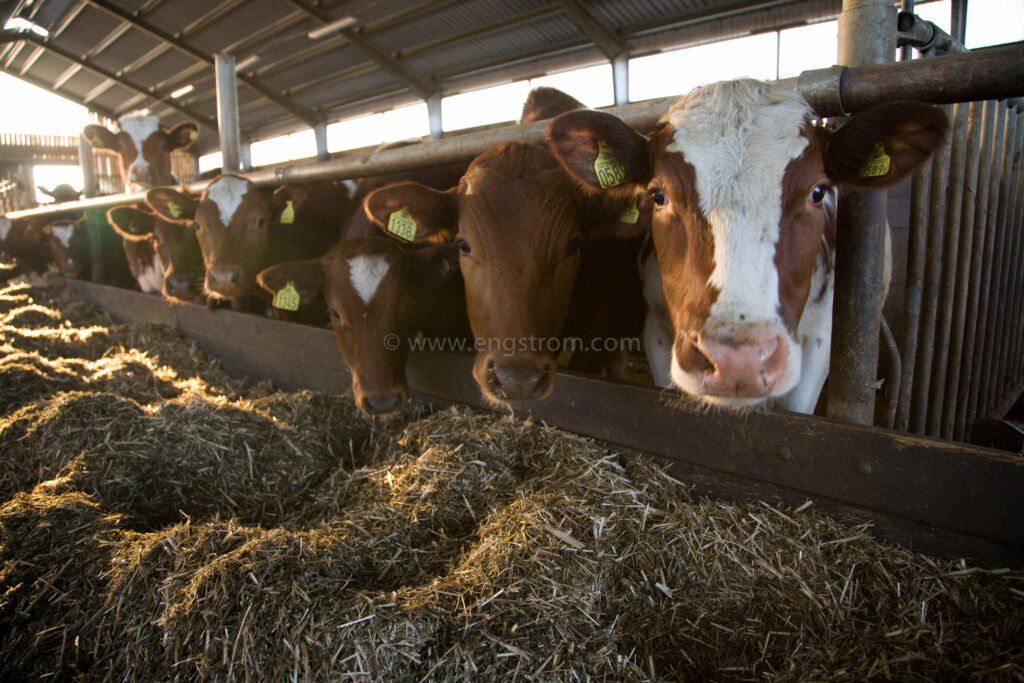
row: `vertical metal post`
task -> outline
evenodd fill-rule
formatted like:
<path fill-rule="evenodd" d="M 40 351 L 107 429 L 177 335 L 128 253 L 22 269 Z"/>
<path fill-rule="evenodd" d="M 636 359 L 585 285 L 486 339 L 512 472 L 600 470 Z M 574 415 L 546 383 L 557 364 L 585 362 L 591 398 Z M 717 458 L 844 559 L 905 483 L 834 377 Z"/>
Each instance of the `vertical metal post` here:
<path fill-rule="evenodd" d="M 612 59 L 612 69 L 613 85 L 615 105 L 620 106 L 629 103 L 628 62 L 629 62 L 628 53 L 624 51 Z"/>
<path fill-rule="evenodd" d="M 85 197 L 94 197 L 98 195 L 98 187 L 95 169 L 95 163 L 92 144 L 80 132 L 78 140 L 78 148 L 79 158 L 83 179 L 83 186 L 82 190 Z"/>
<path fill-rule="evenodd" d="M 878 345 L 883 298 L 882 277 L 886 204 L 885 192 L 873 191 L 845 192 L 839 203 L 833 336 L 828 398 L 828 416 L 863 424 L 873 424 L 878 358 Z M 895 53 L 896 9 L 888 0 L 844 0 L 839 22 L 838 63 L 852 66 L 892 62 Z"/>
<path fill-rule="evenodd" d="M 1016 281 L 1016 289 L 1010 301 L 1014 307 L 1014 318 L 1015 322 L 1010 350 L 1010 356 L 1013 362 L 1011 368 L 1013 386 L 1019 386 L 1024 365 L 1024 306 L 1024 272 L 1020 267 L 1024 262 L 1024 201 L 1021 197 L 1024 192 L 1024 172 L 1020 172 L 1016 191 L 1017 203 L 1016 215 L 1014 220 L 1019 242 L 1015 261 Z M 1024 137 L 1024 101 L 1019 101 L 1016 106 L 1019 137 Z M 1023 140 L 1019 147 L 1024 144 Z"/>
<path fill-rule="evenodd" d="M 1019 302 L 1016 285 L 1020 277 L 1020 264 L 1017 258 L 1020 245 L 1020 228 L 1017 218 L 1018 208 L 1021 202 L 1020 195 L 1022 168 L 1021 160 L 1022 146 L 1022 117 L 1014 108 L 1012 120 L 1014 124 L 1016 140 L 1013 171 L 1009 179 L 1008 201 L 1005 226 L 1007 250 L 1004 259 L 1004 274 L 1000 297 L 1000 325 L 997 337 L 997 357 L 999 362 L 995 395 L 996 405 L 1001 405 L 1007 399 L 1006 392 L 1011 389 L 1015 359 L 1011 354 L 1013 347 L 1011 343 L 1015 336 L 1016 319 L 1015 311 Z"/>
<path fill-rule="evenodd" d="M 321 122 L 313 126 L 318 161 L 326 161 L 329 157 L 327 143 L 326 122 Z"/>
<path fill-rule="evenodd" d="M 914 48 L 909 45 L 905 45 L 900 48 L 900 61 L 906 61 L 912 59 Z M 903 0 L 901 4 L 901 11 L 911 13 L 915 12 L 914 11 L 915 0 Z"/>
<path fill-rule="evenodd" d="M 427 100 L 427 105 L 431 139 L 440 139 L 443 135 L 442 102 L 442 97 L 440 93 L 436 93 Z"/>
<path fill-rule="evenodd" d="M 247 140 L 241 142 L 240 147 L 241 166 L 243 172 L 247 172 L 251 171 L 253 167 L 252 163 L 251 142 Z"/>
<path fill-rule="evenodd" d="M 236 173 L 241 170 L 240 129 L 238 106 L 237 83 L 234 56 L 227 54 L 215 54 L 216 95 L 219 133 L 222 156 L 222 170 L 226 173 Z"/>

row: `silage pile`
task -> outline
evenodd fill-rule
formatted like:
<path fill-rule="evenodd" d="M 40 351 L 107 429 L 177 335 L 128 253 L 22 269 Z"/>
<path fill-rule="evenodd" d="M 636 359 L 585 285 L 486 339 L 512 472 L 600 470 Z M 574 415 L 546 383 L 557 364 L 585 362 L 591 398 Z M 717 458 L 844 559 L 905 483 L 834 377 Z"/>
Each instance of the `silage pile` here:
<path fill-rule="evenodd" d="M 173 331 L 149 325 L 112 325 L 102 314 L 62 292 L 12 287 L 0 293 L 0 491 L 0 679 L 119 680 L 700 680 L 1023 679 L 1024 581 L 1019 573 L 981 570 L 920 556 L 872 540 L 865 528 L 844 526 L 812 511 L 699 499 L 648 461 L 617 455 L 591 442 L 544 426 L 453 409 L 431 414 L 415 407 L 388 421 L 362 419 L 348 397 L 274 392 L 268 384 L 235 381 Z"/>

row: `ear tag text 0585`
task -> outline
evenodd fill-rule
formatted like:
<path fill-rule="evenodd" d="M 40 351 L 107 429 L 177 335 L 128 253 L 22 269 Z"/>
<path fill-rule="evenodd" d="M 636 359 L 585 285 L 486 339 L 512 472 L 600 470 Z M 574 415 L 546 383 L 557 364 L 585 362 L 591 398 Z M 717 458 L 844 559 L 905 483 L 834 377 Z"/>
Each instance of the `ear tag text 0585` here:
<path fill-rule="evenodd" d="M 277 292 L 273 300 L 273 306 L 282 310 L 297 311 L 299 307 L 301 298 L 294 286 L 294 281 L 288 281 L 285 287 Z"/>
<path fill-rule="evenodd" d="M 410 214 L 407 207 L 404 207 L 399 210 L 391 213 L 388 220 L 386 231 L 403 240 L 411 242 L 416 238 L 417 226 L 415 219 Z"/>
<path fill-rule="evenodd" d="M 295 211 L 292 200 L 288 200 L 280 215 L 280 224 L 290 224 L 294 223 L 295 215 Z"/>
<path fill-rule="evenodd" d="M 861 168 L 859 173 L 860 177 L 882 177 L 889 173 L 891 159 L 887 154 L 883 143 L 879 142 L 875 144 L 873 152 L 867 159 Z"/>
<path fill-rule="evenodd" d="M 612 149 L 603 141 L 599 141 L 598 154 L 593 165 L 596 176 L 601 187 L 606 189 L 620 185 L 626 178 L 626 165 L 617 157 Z"/>

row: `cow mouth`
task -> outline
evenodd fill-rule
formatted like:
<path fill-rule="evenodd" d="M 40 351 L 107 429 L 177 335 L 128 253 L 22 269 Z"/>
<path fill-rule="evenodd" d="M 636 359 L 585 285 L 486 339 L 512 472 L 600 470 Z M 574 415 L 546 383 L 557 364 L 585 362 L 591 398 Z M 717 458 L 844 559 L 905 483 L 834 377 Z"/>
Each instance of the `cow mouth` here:
<path fill-rule="evenodd" d="M 493 360 L 488 360 L 485 375 L 486 382 L 483 387 L 485 395 L 490 399 L 503 404 L 544 399 L 553 390 L 555 370 L 553 363 L 546 363 L 539 367 L 532 365 L 496 365 Z"/>

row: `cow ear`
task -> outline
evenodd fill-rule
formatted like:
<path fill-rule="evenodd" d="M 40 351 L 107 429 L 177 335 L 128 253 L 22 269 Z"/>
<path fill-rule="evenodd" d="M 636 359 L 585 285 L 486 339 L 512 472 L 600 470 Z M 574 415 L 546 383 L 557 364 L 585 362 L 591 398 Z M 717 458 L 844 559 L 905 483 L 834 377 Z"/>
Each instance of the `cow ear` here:
<path fill-rule="evenodd" d="M 324 289 L 324 272 L 320 260 L 307 260 L 303 261 L 288 262 L 272 266 L 260 272 L 256 278 L 259 286 L 271 295 L 275 295 L 287 287 L 290 282 L 300 297 L 299 305 L 308 305 L 314 303 L 318 294 Z"/>
<path fill-rule="evenodd" d="M 149 238 L 153 231 L 154 221 L 154 216 L 132 207 L 115 207 L 108 210 L 106 214 L 108 221 L 117 233 L 127 240 L 134 241 L 141 241 Z"/>
<path fill-rule="evenodd" d="M 440 287 L 449 282 L 460 274 L 459 252 L 457 247 L 450 243 L 431 245 L 405 250 L 412 262 L 416 280 L 423 286 L 430 288 Z"/>
<path fill-rule="evenodd" d="M 949 127 L 948 117 L 941 109 L 925 103 L 913 101 L 893 101 L 873 105 L 852 116 L 842 127 L 830 134 L 825 151 L 825 172 L 833 182 L 863 187 L 884 187 L 897 183 L 924 163 L 943 142 Z"/>
<path fill-rule="evenodd" d="M 295 213 L 308 198 L 308 192 L 304 187 L 295 185 L 285 185 L 274 190 L 270 197 L 269 205 L 272 213 L 277 221 L 281 224 L 290 224 L 295 222 Z"/>
<path fill-rule="evenodd" d="M 196 203 L 194 199 L 188 195 L 166 187 L 160 187 L 147 190 L 145 198 L 147 204 L 162 218 L 172 223 L 184 223 L 191 222 L 194 218 Z"/>
<path fill-rule="evenodd" d="M 105 127 L 97 124 L 87 124 L 83 130 L 84 137 L 97 149 L 101 149 L 118 150 L 117 135 Z"/>
<path fill-rule="evenodd" d="M 364 200 L 364 210 L 369 220 L 391 237 L 415 244 L 425 244 L 452 241 L 457 231 L 456 187 L 446 191 L 438 191 L 410 181 L 405 181 L 380 188 L 370 193 Z"/>
<path fill-rule="evenodd" d="M 43 194 L 52 198 L 55 198 L 53 192 L 40 185 L 37 185 L 37 190 Z"/>
<path fill-rule="evenodd" d="M 585 223 L 584 236 L 588 239 L 629 239 L 643 235 L 650 230 L 652 209 L 651 202 L 646 193 L 636 192 L 629 196 L 601 194 L 592 194 L 587 197 L 586 211 L 587 219 Z"/>
<path fill-rule="evenodd" d="M 609 114 L 588 110 L 578 110 L 561 114 L 550 123 L 546 133 L 549 147 L 566 171 L 590 190 L 633 193 L 635 185 L 647 182 L 650 173 L 649 166 L 648 140 L 619 119 Z"/>
<path fill-rule="evenodd" d="M 199 136 L 199 129 L 198 125 L 192 122 L 185 122 L 175 125 L 168 133 L 169 145 L 170 149 L 183 149 L 189 147 Z"/>

